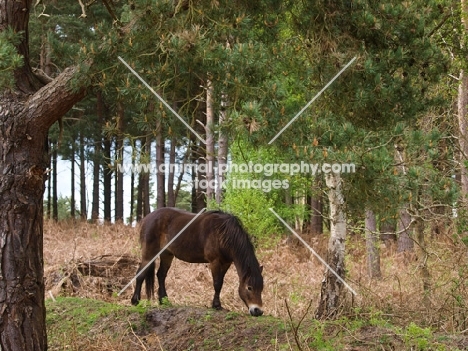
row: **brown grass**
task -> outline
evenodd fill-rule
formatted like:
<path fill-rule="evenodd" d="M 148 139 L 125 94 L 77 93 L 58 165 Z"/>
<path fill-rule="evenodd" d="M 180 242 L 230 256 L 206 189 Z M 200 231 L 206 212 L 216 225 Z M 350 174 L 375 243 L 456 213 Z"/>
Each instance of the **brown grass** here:
<path fill-rule="evenodd" d="M 348 282 L 359 294 L 354 298 L 348 293 L 347 306 L 342 312 L 349 315 L 358 314 L 362 316 L 377 314 L 391 320 L 393 324 L 405 325 L 412 321 L 422 326 L 430 326 L 445 333 L 464 332 L 468 329 L 468 309 L 465 303 L 468 299 L 468 259 L 465 246 L 446 236 L 433 239 L 427 249 L 429 254 L 427 262 L 432 282 L 431 289 L 424 294 L 420 272 L 420 263 L 415 256 L 397 255 L 393 246 L 382 248 L 381 268 L 383 277 L 380 281 L 367 279 L 365 256 L 365 244 L 359 236 L 351 236 L 347 245 L 347 256 Z M 44 253 L 47 296 L 69 295 L 95 298 L 129 305 L 133 286 L 120 296 L 115 295 L 132 278 L 137 268 L 139 257 L 138 229 L 122 225 L 96 225 L 84 223 L 60 223 L 46 222 L 44 233 Z M 320 263 L 301 246 L 284 241 L 273 249 L 257 249 L 257 255 L 264 267 L 265 290 L 263 296 L 264 307 L 266 314 L 289 320 L 286 301 L 293 316 L 302 317 L 312 301 L 311 316 L 318 302 L 320 284 L 324 270 Z M 213 291 L 210 271 L 206 264 L 189 264 L 175 259 L 167 279 L 167 290 L 171 304 L 210 307 Z M 238 296 L 238 278 L 233 266 L 226 276 L 221 297 L 222 305 L 228 310 L 246 313 L 246 309 Z M 315 239 L 310 244 L 323 256 L 327 238 Z"/>

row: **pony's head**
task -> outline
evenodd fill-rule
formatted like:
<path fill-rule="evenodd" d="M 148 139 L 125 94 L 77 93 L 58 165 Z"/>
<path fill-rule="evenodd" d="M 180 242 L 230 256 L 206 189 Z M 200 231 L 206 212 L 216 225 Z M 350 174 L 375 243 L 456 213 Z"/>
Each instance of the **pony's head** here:
<path fill-rule="evenodd" d="M 262 274 L 263 267 L 259 265 L 259 268 L 255 270 L 251 269 L 250 267 L 240 280 L 239 285 L 239 295 L 242 300 L 246 305 L 249 311 L 252 316 L 260 316 L 263 314 L 262 305 L 262 300 L 261 296 L 263 289 L 263 279 Z"/>

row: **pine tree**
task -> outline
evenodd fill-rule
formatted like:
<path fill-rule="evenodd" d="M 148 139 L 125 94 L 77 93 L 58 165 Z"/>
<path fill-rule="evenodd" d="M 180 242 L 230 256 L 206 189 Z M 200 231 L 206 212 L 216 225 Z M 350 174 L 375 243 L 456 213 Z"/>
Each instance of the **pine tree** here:
<path fill-rule="evenodd" d="M 85 89 L 71 89 L 70 82 L 78 73 L 80 67 L 74 66 L 65 69 L 47 84 L 33 73 L 30 60 L 28 26 L 33 1 L 25 0 L 12 2 L 0 1 L 0 31 L 3 35 L 10 33 L 10 39 L 1 41 L 0 47 L 16 52 L 12 59 L 21 58 L 18 62 L 11 62 L 9 74 L 3 81 L 9 83 L 10 89 L 2 88 L 0 96 L 0 136 L 2 140 L 0 170 L 0 192 L 2 197 L 0 235 L 3 239 L 0 249 L 1 262 L 0 289 L 4 294 L 2 301 L 0 333 L 0 345 L 3 350 L 43 350 L 47 349 L 45 319 L 42 234 L 44 181 L 48 166 L 47 133 L 50 126 L 66 113 L 75 103 L 84 97 Z M 20 316 L 28 316 L 27 320 Z"/>

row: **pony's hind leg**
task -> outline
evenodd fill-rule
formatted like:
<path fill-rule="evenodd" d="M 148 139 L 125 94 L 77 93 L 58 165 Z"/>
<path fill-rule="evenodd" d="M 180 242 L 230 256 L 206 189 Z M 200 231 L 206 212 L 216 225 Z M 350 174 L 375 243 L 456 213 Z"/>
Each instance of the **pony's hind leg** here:
<path fill-rule="evenodd" d="M 210 263 L 213 280 L 213 284 L 215 292 L 212 304 L 212 308 L 220 310 L 222 308 L 220 300 L 220 294 L 223 284 L 225 275 L 231 265 L 230 261 L 229 263 L 214 261 Z"/>
<path fill-rule="evenodd" d="M 174 255 L 166 251 L 160 255 L 160 265 L 157 274 L 159 288 L 158 289 L 158 295 L 159 301 L 162 305 L 163 299 L 167 297 L 167 294 L 165 284 L 165 280 L 169 269 L 170 269 L 174 256 Z"/>
<path fill-rule="evenodd" d="M 142 269 L 148 264 L 148 261 L 142 261 L 138 269 L 136 274 L 138 275 L 136 279 L 136 284 L 133 296 L 132 295 L 131 301 L 132 305 L 138 305 L 141 298 L 141 290 L 143 281 L 146 281 L 146 289 L 147 299 L 149 300 L 153 297 L 154 291 L 154 279 L 155 265 L 154 260 L 142 273 Z"/>
<path fill-rule="evenodd" d="M 132 305 L 138 305 L 139 302 L 141 298 L 141 292 L 142 284 L 144 280 L 144 275 L 142 272 L 136 279 L 136 284 L 134 292 L 132 297 L 131 300 Z M 141 263 L 138 269 L 136 274 L 139 274 L 143 266 Z"/>

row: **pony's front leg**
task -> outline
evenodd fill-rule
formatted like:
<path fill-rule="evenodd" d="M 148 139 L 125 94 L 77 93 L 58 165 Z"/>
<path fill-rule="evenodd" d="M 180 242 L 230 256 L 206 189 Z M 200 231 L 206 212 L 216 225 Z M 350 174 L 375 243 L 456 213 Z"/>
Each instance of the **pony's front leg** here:
<path fill-rule="evenodd" d="M 220 300 L 220 294 L 223 284 L 225 275 L 229 268 L 232 263 L 225 263 L 217 261 L 210 262 L 210 264 L 213 280 L 213 285 L 215 291 L 212 304 L 212 308 L 220 310 L 222 308 Z"/>
<path fill-rule="evenodd" d="M 174 255 L 166 251 L 161 254 L 160 259 L 160 264 L 159 268 L 157 272 L 158 284 L 159 285 L 158 290 L 158 296 L 160 304 L 164 303 L 163 302 L 163 299 L 167 297 L 167 294 L 165 286 L 165 280 L 169 269 L 170 269 L 174 256 Z"/>

